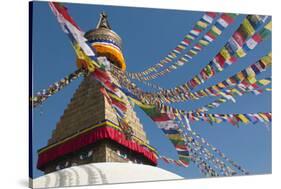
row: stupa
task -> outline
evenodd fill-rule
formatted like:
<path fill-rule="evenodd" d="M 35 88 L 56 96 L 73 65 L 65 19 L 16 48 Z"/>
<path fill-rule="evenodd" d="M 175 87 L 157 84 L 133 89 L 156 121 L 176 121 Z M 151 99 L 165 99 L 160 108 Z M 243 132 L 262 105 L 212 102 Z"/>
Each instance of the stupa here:
<path fill-rule="evenodd" d="M 128 124 L 133 133 L 128 137 L 126 131 L 121 127 L 120 122 L 117 118 L 116 113 L 106 98 L 100 90 L 102 86 L 90 76 L 86 76 L 74 94 L 52 133 L 47 145 L 38 151 L 38 157 L 37 168 L 43 171 L 45 174 L 74 166 L 100 162 L 130 162 L 140 164 L 145 164 L 154 166 L 157 165 L 157 157 L 155 149 L 150 146 L 145 132 L 141 123 L 128 99 L 124 99 L 127 107 L 126 115 Z M 106 57 L 110 62 L 124 71 L 126 69 L 126 65 L 122 50 L 122 41 L 120 36 L 112 30 L 109 24 L 106 13 L 101 13 L 99 21 L 96 28 L 85 33 L 85 37 L 94 48 L 99 58 Z M 81 68 L 81 60 L 77 59 L 77 66 Z"/>

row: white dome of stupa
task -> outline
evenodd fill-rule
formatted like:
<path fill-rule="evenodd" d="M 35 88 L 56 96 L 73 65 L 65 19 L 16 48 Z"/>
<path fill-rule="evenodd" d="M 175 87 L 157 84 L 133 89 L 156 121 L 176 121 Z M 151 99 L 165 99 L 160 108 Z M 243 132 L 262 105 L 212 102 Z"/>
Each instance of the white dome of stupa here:
<path fill-rule="evenodd" d="M 173 180 L 184 179 L 182 177 L 158 167 L 140 164 L 126 163 L 108 162 L 106 163 L 94 163 L 77 166 L 73 166 L 68 168 L 44 175 L 35 179 L 31 182 L 31 187 L 36 188 L 56 187 L 79 186 L 102 184 L 126 183 L 133 182 L 157 181 L 166 180 Z"/>

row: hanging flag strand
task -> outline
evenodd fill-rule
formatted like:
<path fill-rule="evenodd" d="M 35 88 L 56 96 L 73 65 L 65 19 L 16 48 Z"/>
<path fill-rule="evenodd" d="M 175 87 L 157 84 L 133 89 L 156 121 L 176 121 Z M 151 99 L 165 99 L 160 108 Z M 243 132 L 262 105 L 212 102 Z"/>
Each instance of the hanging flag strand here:
<path fill-rule="evenodd" d="M 179 59 L 176 61 L 171 65 L 165 69 L 152 75 L 151 75 L 144 77 L 138 79 L 140 80 L 144 80 L 144 81 L 158 78 L 163 76 L 183 66 L 187 63 L 191 62 L 192 58 L 198 54 L 200 52 L 206 47 L 211 44 L 214 40 L 222 34 L 224 30 L 232 24 L 234 23 L 234 20 L 237 15 L 238 14 L 224 13 L 217 19 L 217 20 L 214 25 L 211 26 L 209 31 L 200 39 L 198 43 L 197 43 L 187 52 Z"/>
<path fill-rule="evenodd" d="M 35 107 L 42 104 L 45 101 L 51 96 L 55 94 L 61 90 L 75 80 L 81 76 L 85 74 L 84 73 L 82 69 L 79 69 L 65 77 L 59 81 L 54 83 L 55 84 L 50 85 L 48 89 L 43 89 L 43 90 L 38 92 L 32 97 L 31 98 L 32 106 Z"/>
<path fill-rule="evenodd" d="M 217 13 L 211 12 L 207 12 L 197 21 L 195 25 L 178 45 L 172 51 L 168 53 L 168 55 L 164 58 L 157 64 L 148 68 L 145 70 L 141 72 L 133 73 L 127 73 L 130 77 L 134 78 L 138 79 L 136 78 L 142 77 L 152 72 L 156 71 L 160 68 L 176 59 L 179 55 L 181 55 L 184 50 L 189 46 L 190 46 L 192 42 L 196 40 L 198 36 L 206 30 L 210 24 L 212 24 L 214 20 L 217 15 Z"/>
<path fill-rule="evenodd" d="M 257 87 L 252 89 L 246 88 L 243 87 L 245 86 L 237 86 L 237 88 L 235 88 L 235 87 L 228 90 L 226 90 L 228 94 L 232 94 L 230 95 L 234 97 L 237 96 L 242 96 L 246 94 L 252 93 L 256 95 L 262 94 L 265 91 L 270 91 L 269 88 L 262 89 L 262 87 L 263 87 L 270 84 L 271 82 L 271 78 L 266 78 L 257 81 L 255 87 Z M 217 108 L 221 105 L 227 102 L 230 99 L 224 98 L 226 97 L 222 97 L 208 104 L 196 109 L 196 110 L 193 111 L 200 112 L 206 112 L 210 110 L 211 109 Z"/>
<path fill-rule="evenodd" d="M 190 131 L 190 133 L 193 137 L 197 139 L 204 145 L 205 145 L 211 149 L 215 152 L 222 158 L 227 162 L 237 169 L 239 171 L 246 175 L 247 175 L 250 173 L 247 171 L 232 160 L 231 160 L 223 153 L 218 149 L 209 143 L 208 143 L 206 139 L 203 138 L 198 134 L 194 131 L 192 131 L 194 130 Z"/>
<path fill-rule="evenodd" d="M 151 93 L 145 92 L 139 88 L 126 77 L 126 76 L 115 69 L 112 70 L 113 75 L 117 78 L 122 87 L 127 89 L 135 96 L 142 101 L 150 104 L 165 103 L 178 102 L 190 100 L 197 100 L 203 97 L 210 96 L 222 96 L 228 99 L 232 99 L 234 101 L 232 96 L 227 90 L 230 88 L 239 87 L 237 90 L 233 89 L 234 91 L 239 92 L 238 90 L 243 91 L 244 88 L 255 89 L 258 85 L 262 85 L 262 83 L 256 83 L 256 76 L 261 73 L 267 70 L 271 66 L 272 60 L 272 56 L 270 52 L 255 63 L 251 65 L 245 69 L 241 71 L 221 82 L 217 84 L 207 88 L 200 90 L 196 92 L 189 92 L 184 85 L 180 87 L 176 88 L 172 90 L 160 91 L 161 92 Z"/>
<path fill-rule="evenodd" d="M 271 21 L 263 27 L 259 32 L 255 32 L 255 30 L 247 35 L 243 35 L 244 37 L 242 38 L 241 28 L 244 28 L 243 24 L 237 30 L 226 44 L 207 66 L 202 69 L 199 74 L 194 77 L 186 83 L 173 89 L 168 89 L 160 91 L 159 94 L 172 93 L 172 92 L 176 93 L 178 91 L 186 92 L 191 90 L 203 83 L 207 80 L 214 76 L 218 72 L 222 72 L 226 68 L 230 66 L 234 63 L 240 58 L 244 57 L 249 51 L 254 49 L 257 45 L 268 38 L 271 33 Z M 246 18 L 243 23 L 246 22 Z M 236 37 L 240 35 L 240 38 Z M 238 43 L 238 39 L 240 40 Z"/>

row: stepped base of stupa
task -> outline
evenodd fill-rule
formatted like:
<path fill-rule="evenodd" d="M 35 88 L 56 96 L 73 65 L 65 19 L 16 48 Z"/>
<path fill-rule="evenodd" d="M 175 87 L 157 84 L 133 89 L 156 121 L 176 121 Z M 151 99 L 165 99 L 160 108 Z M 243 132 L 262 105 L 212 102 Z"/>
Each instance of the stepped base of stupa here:
<path fill-rule="evenodd" d="M 160 181 L 175 180 L 184 179 L 184 178 L 175 174 L 165 170 L 158 167 L 140 164 L 128 163 L 114 163 L 93 163 L 79 166 L 75 166 L 51 173 L 37 178 L 30 181 L 30 187 L 35 188 L 58 187 L 79 186 L 90 185 L 107 184 L 126 183 L 139 182 Z"/>

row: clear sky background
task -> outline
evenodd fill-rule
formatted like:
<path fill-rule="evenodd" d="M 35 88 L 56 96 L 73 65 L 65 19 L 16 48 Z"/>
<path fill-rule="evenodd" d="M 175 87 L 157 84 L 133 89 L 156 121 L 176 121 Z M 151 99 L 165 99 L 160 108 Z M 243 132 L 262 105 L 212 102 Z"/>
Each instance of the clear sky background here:
<path fill-rule="evenodd" d="M 85 31 L 96 27 L 100 12 L 104 11 L 108 14 L 111 28 L 123 38 L 123 51 L 127 64 L 127 71 L 141 71 L 158 62 L 179 43 L 192 27 L 202 16 L 204 12 L 136 8 L 74 4 L 65 4 L 68 8 L 70 14 L 81 28 Z M 33 92 L 41 90 L 72 72 L 76 70 L 75 55 L 68 38 L 61 29 L 47 3 L 43 2 L 35 2 L 33 16 L 32 58 L 33 64 Z M 253 174 L 271 173 L 271 128 L 267 128 L 262 124 L 250 125 L 242 125 L 237 128 L 228 123 L 215 124 L 211 125 L 200 121 L 192 124 L 192 128 L 208 141 L 223 152 L 230 158 Z M 31 136 L 33 140 L 32 154 L 33 162 L 33 177 L 42 176 L 42 172 L 36 169 L 37 157 L 37 150 L 45 146 L 55 126 L 82 79 L 80 78 L 55 95 L 51 97 L 39 108 L 33 110 L 33 132 Z M 171 87 L 181 84 L 190 79 L 202 69 L 217 53 L 241 23 L 245 15 L 241 15 L 236 18 L 235 23 L 230 27 L 214 42 L 193 58 L 191 62 L 177 70 L 163 77 L 152 81 L 164 87 Z M 215 109 L 211 110 L 212 113 L 234 113 L 267 112 L 271 111 L 271 92 L 265 92 L 260 95 L 249 94 L 236 98 L 236 103 L 228 102 Z M 196 90 L 210 86 L 219 82 L 247 67 L 271 51 L 271 37 L 258 46 L 246 56 L 196 89 Z M 144 127 L 151 145 L 158 149 L 159 154 L 174 158 L 178 155 L 169 141 L 149 118 L 139 108 L 135 109 Z M 159 161 L 159 167 L 166 169 L 187 178 L 197 178 L 204 177 L 193 163 L 187 169 Z M 208 97 L 201 100 L 175 104 L 175 107 L 190 110 L 200 107 L 214 100 L 214 97 Z M 271 76 L 271 69 L 257 76 L 261 78 Z M 137 83 L 146 90 L 151 90 L 140 83 Z"/>

